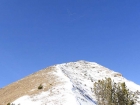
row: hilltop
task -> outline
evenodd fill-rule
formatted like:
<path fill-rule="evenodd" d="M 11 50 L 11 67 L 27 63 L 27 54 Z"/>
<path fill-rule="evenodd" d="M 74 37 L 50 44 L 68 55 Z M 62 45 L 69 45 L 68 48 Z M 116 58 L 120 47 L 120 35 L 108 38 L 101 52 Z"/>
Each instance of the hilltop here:
<path fill-rule="evenodd" d="M 126 79 L 119 73 L 102 66 L 94 62 L 89 62 L 85 61 L 81 61 L 59 64 L 43 69 L 24 78 L 5 87 L 1 89 L 0 90 L 0 105 L 5 105 L 10 102 L 10 103 L 14 103 L 16 105 L 20 104 L 21 105 L 50 105 L 96 105 L 96 101 L 95 96 L 93 92 L 93 83 L 100 79 L 104 79 L 105 77 L 109 77 L 113 79 L 116 82 L 125 82 L 128 88 L 132 91 L 140 91 L 140 86 L 131 81 L 130 81 Z M 38 89 L 38 88 L 41 84 L 43 87 L 42 89 Z M 138 102 L 137 105 L 140 105 Z"/>

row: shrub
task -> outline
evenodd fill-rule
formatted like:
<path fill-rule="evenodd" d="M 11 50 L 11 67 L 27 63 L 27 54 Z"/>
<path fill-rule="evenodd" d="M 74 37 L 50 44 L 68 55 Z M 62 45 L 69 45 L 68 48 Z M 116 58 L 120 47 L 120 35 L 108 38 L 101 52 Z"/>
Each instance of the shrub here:
<path fill-rule="evenodd" d="M 43 89 L 43 85 L 41 83 L 38 87 L 38 89 Z"/>
<path fill-rule="evenodd" d="M 115 82 L 110 79 L 112 78 L 105 78 L 105 80 L 98 80 L 98 82 L 95 82 L 94 85 L 94 92 L 96 96 L 97 101 L 97 105 L 135 105 L 133 104 L 137 101 L 136 99 L 137 95 L 132 92 L 128 90 L 125 84 L 126 83 L 115 83 Z"/>
<path fill-rule="evenodd" d="M 6 104 L 9 105 L 10 105 L 10 103 Z"/>

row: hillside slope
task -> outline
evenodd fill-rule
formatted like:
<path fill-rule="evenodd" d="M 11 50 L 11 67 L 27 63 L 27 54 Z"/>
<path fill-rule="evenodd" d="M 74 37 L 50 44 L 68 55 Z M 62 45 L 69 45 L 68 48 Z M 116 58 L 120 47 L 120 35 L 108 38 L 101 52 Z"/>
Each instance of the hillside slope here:
<path fill-rule="evenodd" d="M 79 61 L 77 62 L 73 62 L 55 65 L 39 71 L 29 76 L 7 86 L 1 89 L 0 90 L 0 105 L 5 105 L 10 102 L 11 103 L 23 105 L 52 105 L 95 105 L 96 103 L 95 97 L 92 91 L 93 91 L 93 83 L 98 80 L 106 77 L 110 77 L 116 82 L 126 82 L 127 87 L 132 91 L 140 91 L 140 86 L 139 86 L 132 82 L 124 78 L 121 74 L 108 69 L 96 63 L 92 62 L 83 61 Z M 41 84 L 43 85 L 43 89 L 38 90 L 38 86 Z M 136 104 L 139 105 L 140 105 L 140 104 Z"/>

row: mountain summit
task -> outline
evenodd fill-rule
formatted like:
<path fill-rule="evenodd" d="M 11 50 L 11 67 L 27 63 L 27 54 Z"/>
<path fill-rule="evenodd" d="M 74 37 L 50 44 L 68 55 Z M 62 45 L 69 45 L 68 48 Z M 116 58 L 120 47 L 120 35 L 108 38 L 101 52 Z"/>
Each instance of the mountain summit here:
<path fill-rule="evenodd" d="M 124 78 L 121 74 L 108 69 L 96 63 L 92 62 L 82 61 L 81 59 L 81 61 L 66 63 L 56 65 L 46 68 L 28 76 L 3 88 L 1 89 L 0 90 L 0 105 L 5 105 L 8 103 L 12 103 L 16 105 L 96 105 L 96 101 L 95 96 L 93 92 L 93 83 L 100 79 L 104 79 L 105 77 L 109 77 L 116 82 L 125 82 L 128 88 L 132 91 L 140 91 L 140 86 Z M 137 105 L 140 105 L 140 103 L 137 103 Z M 140 94 L 138 97 L 140 98 Z"/>

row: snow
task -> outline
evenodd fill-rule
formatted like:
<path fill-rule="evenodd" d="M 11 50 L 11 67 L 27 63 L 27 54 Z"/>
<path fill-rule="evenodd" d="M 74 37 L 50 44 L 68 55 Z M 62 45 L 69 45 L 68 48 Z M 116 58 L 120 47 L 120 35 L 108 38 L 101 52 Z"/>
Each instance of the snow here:
<path fill-rule="evenodd" d="M 96 102 L 95 97 L 93 93 L 93 86 L 94 82 L 100 79 L 104 79 L 106 77 L 110 77 L 116 82 L 126 82 L 127 87 L 132 91 L 136 91 L 139 90 L 140 92 L 140 86 L 139 86 L 132 82 L 127 80 L 123 77 L 122 78 L 121 74 L 108 69 L 96 63 L 92 62 L 83 61 L 79 61 L 77 62 L 73 62 L 56 65 L 53 67 L 55 67 L 55 71 L 53 72 L 52 73 L 58 77 L 58 81 L 62 82 L 62 83 L 45 92 L 40 93 L 33 96 L 23 96 L 14 101 L 13 103 L 17 105 L 19 104 L 22 105 L 46 105 L 96 105 Z M 140 105 L 140 104 L 136 104 L 139 105 Z"/>
<path fill-rule="evenodd" d="M 41 102 L 40 101 L 36 102 L 31 100 L 33 99 L 29 98 L 31 97 L 27 95 L 25 96 L 19 98 L 19 99 L 14 102 L 13 103 L 17 105 L 20 104 L 20 105 L 24 104 L 25 105 L 33 104 L 31 105 L 41 105 Z M 21 104 L 21 103 L 22 103 L 23 104 Z"/>

